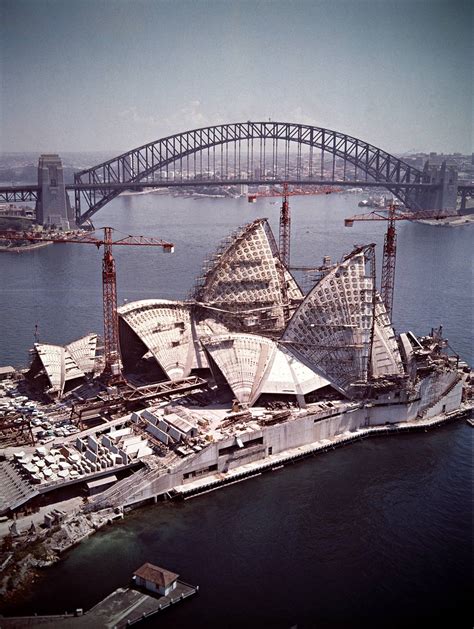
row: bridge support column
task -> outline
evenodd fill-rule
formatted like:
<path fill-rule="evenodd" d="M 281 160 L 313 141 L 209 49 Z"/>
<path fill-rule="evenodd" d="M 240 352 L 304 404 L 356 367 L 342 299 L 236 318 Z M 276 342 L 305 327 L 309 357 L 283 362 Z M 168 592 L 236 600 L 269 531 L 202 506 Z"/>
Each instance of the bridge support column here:
<path fill-rule="evenodd" d="M 62 229 L 69 229 L 75 226 L 74 213 L 70 204 L 69 198 L 66 192 L 64 178 L 62 162 L 58 154 L 44 154 L 40 156 L 38 164 L 38 171 L 39 199 L 36 205 L 36 213 L 37 223 L 46 226 L 55 226 Z"/>
<path fill-rule="evenodd" d="M 458 175 L 454 168 L 447 169 L 446 162 L 442 163 L 441 167 L 431 166 L 426 161 L 423 173 L 423 181 L 426 183 L 435 184 L 435 188 L 421 192 L 418 197 L 417 201 L 423 210 L 455 210 L 457 201 Z"/>

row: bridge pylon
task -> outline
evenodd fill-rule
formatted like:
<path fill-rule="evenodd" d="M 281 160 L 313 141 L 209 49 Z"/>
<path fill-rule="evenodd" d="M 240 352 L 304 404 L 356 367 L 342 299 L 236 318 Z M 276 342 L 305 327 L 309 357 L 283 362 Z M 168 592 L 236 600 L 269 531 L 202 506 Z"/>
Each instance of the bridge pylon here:
<path fill-rule="evenodd" d="M 39 157 L 38 168 L 38 184 L 39 190 L 38 199 L 36 203 L 36 219 L 38 224 L 49 226 L 55 225 L 57 227 L 63 229 L 69 229 L 75 225 L 74 212 L 71 207 L 65 185 L 62 161 L 58 154 L 43 154 Z"/>
<path fill-rule="evenodd" d="M 417 191 L 416 202 L 421 210 L 456 210 L 458 187 L 458 173 L 452 166 L 448 169 L 445 160 L 440 167 L 431 165 L 426 161 L 423 171 L 423 183 L 432 184 L 432 187 Z"/>

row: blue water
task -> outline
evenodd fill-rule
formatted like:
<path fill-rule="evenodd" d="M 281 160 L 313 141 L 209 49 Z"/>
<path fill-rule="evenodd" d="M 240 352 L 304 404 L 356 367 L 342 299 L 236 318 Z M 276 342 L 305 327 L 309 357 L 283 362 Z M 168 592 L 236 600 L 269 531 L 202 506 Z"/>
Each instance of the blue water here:
<path fill-rule="evenodd" d="M 154 297 L 178 299 L 186 296 L 201 268 L 204 260 L 230 231 L 258 217 L 268 216 L 275 234 L 278 234 L 279 206 L 261 198 L 253 205 L 243 199 L 197 199 L 152 195 L 118 197 L 95 216 L 95 226 L 111 225 L 124 234 L 159 236 L 175 243 L 177 249 L 173 255 L 162 254 L 160 248 L 116 247 L 119 301 Z M 27 364 L 27 351 L 33 344 L 36 323 L 40 339 L 45 342 L 64 343 L 88 332 L 102 330 L 101 253 L 94 246 L 65 244 L 52 246 L 22 254 L 0 254 L 0 364 Z M 474 355 L 472 337 L 473 320 L 472 245 L 474 232 L 471 226 L 455 228 L 429 226 L 399 221 L 394 323 L 400 331 L 411 329 L 418 334 L 428 333 L 432 326 L 444 325 L 445 332 L 455 350 L 471 363 Z M 354 243 L 376 242 L 379 272 L 385 223 L 365 222 L 357 223 L 351 228 L 344 228 L 344 218 L 362 210 L 356 206 L 360 197 L 348 195 L 292 197 L 292 265 L 319 265 L 324 254 L 336 259 L 351 250 Z"/>
<path fill-rule="evenodd" d="M 472 444 L 471 429 L 463 422 L 428 433 L 365 441 L 193 500 L 144 508 L 71 552 L 65 561 L 48 570 L 29 595 L 16 606 L 14 612 L 55 612 L 90 606 L 116 587 L 127 583 L 133 570 L 146 560 L 166 566 L 202 588 L 199 595 L 147 624 L 152 627 L 280 627 L 431 626 L 436 620 L 449 627 L 472 627 L 468 604 L 472 578 Z M 96 225 L 112 225 L 124 233 L 155 235 L 176 242 L 176 253 L 170 257 L 157 249 L 116 247 L 119 301 L 153 297 L 178 298 L 186 297 L 203 261 L 227 232 L 259 216 L 268 216 L 276 234 L 279 208 L 263 199 L 252 205 L 241 199 L 188 199 L 142 195 L 117 199 L 97 214 Z M 24 364 L 37 322 L 41 340 L 56 343 L 70 341 L 89 331 L 101 331 L 101 255 L 93 246 L 57 245 L 25 254 L 0 255 L 0 364 Z M 399 222 L 394 324 L 398 330 L 411 329 L 420 335 L 441 324 L 453 348 L 472 365 L 472 228 L 433 227 Z M 292 264 L 317 265 L 326 253 L 337 259 L 356 243 L 377 242 L 380 259 L 385 223 L 356 223 L 352 230 L 343 226 L 343 218 L 358 212 L 356 196 L 292 198 Z"/>

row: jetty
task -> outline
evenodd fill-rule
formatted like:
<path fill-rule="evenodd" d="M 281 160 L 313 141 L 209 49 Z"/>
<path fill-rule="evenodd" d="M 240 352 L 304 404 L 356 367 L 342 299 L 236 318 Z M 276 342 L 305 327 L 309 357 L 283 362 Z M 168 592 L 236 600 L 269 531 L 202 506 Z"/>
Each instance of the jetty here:
<path fill-rule="evenodd" d="M 79 608 L 72 613 L 9 617 L 0 617 L 0 628 L 5 629 L 22 629 L 26 627 L 37 627 L 69 629 L 89 629 L 93 627 L 101 627 L 109 629 L 119 629 L 132 626 L 155 615 L 164 610 L 196 594 L 199 590 L 199 586 L 193 586 L 179 579 L 177 575 L 152 564 L 146 563 L 135 572 L 133 578 L 134 586 L 123 588 L 118 588 L 86 612 Z"/>

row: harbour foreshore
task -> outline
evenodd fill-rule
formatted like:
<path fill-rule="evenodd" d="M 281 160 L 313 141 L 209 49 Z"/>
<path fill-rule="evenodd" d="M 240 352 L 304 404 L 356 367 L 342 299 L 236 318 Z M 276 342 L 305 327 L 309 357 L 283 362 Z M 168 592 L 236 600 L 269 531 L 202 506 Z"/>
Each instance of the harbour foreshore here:
<path fill-rule="evenodd" d="M 270 455 L 260 462 L 252 462 L 236 468 L 224 474 L 217 474 L 176 487 L 170 497 L 187 498 L 214 490 L 229 484 L 253 477 L 267 471 L 273 471 L 286 465 L 319 453 L 328 452 L 335 449 L 367 438 L 412 432 L 426 431 L 447 423 L 472 416 L 474 406 L 467 405 L 458 410 L 431 418 L 426 418 L 414 420 L 400 424 L 382 425 L 362 428 L 350 433 L 344 433 L 333 438 L 303 445 L 274 455 Z"/>
<path fill-rule="evenodd" d="M 458 410 L 440 414 L 429 418 L 421 418 L 396 424 L 363 427 L 352 432 L 345 432 L 331 438 L 307 444 L 275 454 L 270 455 L 261 460 L 248 463 L 224 473 L 213 474 L 175 487 L 173 491 L 127 506 L 127 510 L 164 499 L 186 499 L 257 476 L 268 471 L 275 471 L 289 464 L 320 453 L 324 453 L 366 438 L 377 437 L 430 430 L 457 420 L 473 418 L 473 405 L 470 401 L 462 404 Z M 29 578 L 28 570 L 17 570 L 26 560 L 31 570 L 48 567 L 63 558 L 65 552 L 107 525 L 124 516 L 124 510 L 108 508 L 86 513 L 83 505 L 73 504 L 60 527 L 32 537 L 30 533 L 32 522 L 32 516 L 19 517 L 16 521 L 17 538 L 22 537 L 21 553 L 13 552 L 1 575 L 0 590 L 3 596 L 11 597 L 20 591 Z M 10 538 L 9 531 L 4 522 L 0 533 L 4 543 Z"/>

